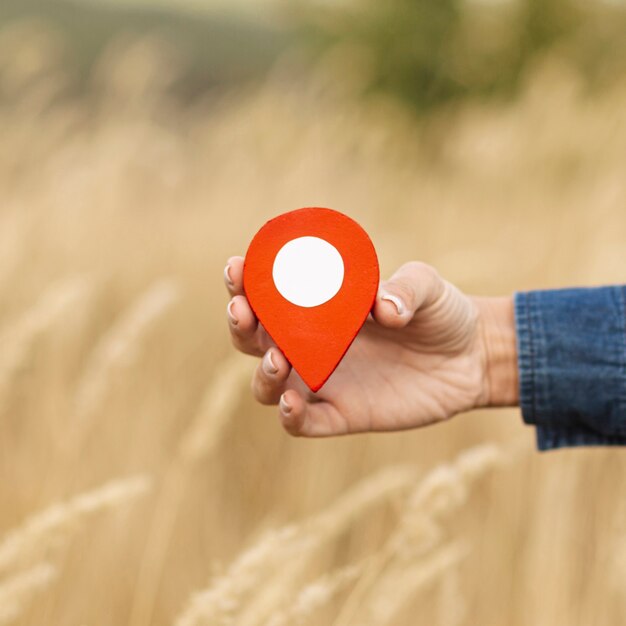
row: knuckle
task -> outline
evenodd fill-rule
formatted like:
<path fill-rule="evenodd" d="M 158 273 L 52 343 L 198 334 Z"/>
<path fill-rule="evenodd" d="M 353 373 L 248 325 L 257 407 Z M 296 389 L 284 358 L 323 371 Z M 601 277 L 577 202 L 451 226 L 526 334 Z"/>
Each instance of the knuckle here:
<path fill-rule="evenodd" d="M 420 261 L 411 261 L 404 266 L 414 278 L 422 280 L 425 278 L 431 279 L 435 279 L 439 277 L 437 270 L 432 266 L 424 262 Z"/>
<path fill-rule="evenodd" d="M 241 353 L 253 356 L 262 356 L 263 352 L 258 344 L 258 342 L 254 336 L 252 337 L 242 335 L 242 331 L 236 327 L 231 326 L 230 330 L 231 330 L 230 336 L 232 345 Z"/>
<path fill-rule="evenodd" d="M 419 261 L 413 261 L 407 264 L 408 270 L 406 274 L 406 283 L 414 295 L 418 285 L 426 288 L 426 292 L 432 293 L 440 290 L 444 282 L 436 269 L 432 266 L 426 263 Z"/>
<path fill-rule="evenodd" d="M 231 341 L 234 347 L 239 351 L 245 354 L 252 354 L 249 345 L 233 330 L 231 333 Z"/>
<path fill-rule="evenodd" d="M 287 434 L 294 438 L 298 438 L 303 436 L 303 434 L 297 427 L 290 423 L 286 423 L 283 419 L 282 424 L 283 428 Z"/>
<path fill-rule="evenodd" d="M 232 345 L 239 351 L 245 353 L 247 353 L 246 352 L 239 336 L 231 329 L 230 337 Z"/>
<path fill-rule="evenodd" d="M 258 369 L 252 381 L 252 391 L 255 398 L 260 404 L 267 405 L 271 405 L 276 404 L 275 397 L 275 390 L 272 384 L 264 378 L 263 373 Z"/>
<path fill-rule="evenodd" d="M 425 300 L 431 299 L 437 295 L 444 283 L 435 268 L 428 264 L 421 261 L 411 261 L 401 266 L 391 279 L 390 284 L 390 289 L 394 294 L 403 299 L 409 308 L 414 309 L 422 305 Z"/>
<path fill-rule="evenodd" d="M 412 305 L 414 298 L 414 290 L 407 280 L 400 278 L 401 279 L 394 280 L 392 290 L 394 294 L 401 298 L 403 302 L 410 306 Z"/>
<path fill-rule="evenodd" d="M 253 387 L 253 391 L 255 399 L 259 404 L 266 406 L 273 404 L 268 397 L 265 391 L 258 387 Z"/>
<path fill-rule="evenodd" d="M 252 380 L 250 386 L 251 391 L 255 400 L 261 403 L 262 403 L 262 400 L 259 387 L 257 382 L 256 375 L 255 375 Z"/>
<path fill-rule="evenodd" d="M 423 261 L 413 260 L 404 264 L 400 269 L 406 270 L 412 272 L 419 272 L 426 265 Z"/>

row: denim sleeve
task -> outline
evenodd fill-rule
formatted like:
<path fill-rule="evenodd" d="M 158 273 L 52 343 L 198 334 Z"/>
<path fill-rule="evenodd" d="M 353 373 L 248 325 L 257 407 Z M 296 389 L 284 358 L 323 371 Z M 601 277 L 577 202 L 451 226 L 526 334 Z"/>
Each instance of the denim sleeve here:
<path fill-rule="evenodd" d="M 569 446 L 602 445 L 626 445 L 626 286 L 525 292 L 515 294 L 515 308 L 520 386 L 520 404 L 524 421 L 536 426 L 537 441 L 540 451 Z"/>

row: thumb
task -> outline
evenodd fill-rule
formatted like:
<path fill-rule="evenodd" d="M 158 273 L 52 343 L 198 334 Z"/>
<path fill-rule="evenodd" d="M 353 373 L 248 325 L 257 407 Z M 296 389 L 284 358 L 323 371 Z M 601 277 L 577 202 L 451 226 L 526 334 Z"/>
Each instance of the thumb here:
<path fill-rule="evenodd" d="M 372 313 L 377 322 L 386 327 L 393 328 L 401 328 L 407 325 L 413 318 L 417 311 L 435 302 L 444 291 L 444 282 L 435 269 L 431 266 L 421 262 L 410 262 L 401 266 L 392 276 L 389 280 L 380 284 L 374 307 Z"/>

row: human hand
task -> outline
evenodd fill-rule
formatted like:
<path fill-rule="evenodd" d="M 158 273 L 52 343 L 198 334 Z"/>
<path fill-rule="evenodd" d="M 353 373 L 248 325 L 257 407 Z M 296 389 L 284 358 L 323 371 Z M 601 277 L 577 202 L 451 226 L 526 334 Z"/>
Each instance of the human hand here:
<path fill-rule="evenodd" d="M 325 385 L 316 393 L 310 392 L 255 316 L 243 292 L 243 257 L 231 257 L 224 271 L 226 286 L 232 298 L 227 309 L 229 330 L 235 347 L 244 353 L 263 357 L 252 380 L 252 390 L 257 400 L 264 404 L 278 404 L 281 423 L 290 434 L 315 437 L 372 431 L 390 431 L 418 427 L 444 420 L 461 412 L 480 407 L 515 405 L 518 397 L 513 298 L 481 298 L 468 296 L 440 277 L 434 268 L 419 262 L 406 263 L 389 280 L 380 285 L 372 312 L 340 364 Z"/>

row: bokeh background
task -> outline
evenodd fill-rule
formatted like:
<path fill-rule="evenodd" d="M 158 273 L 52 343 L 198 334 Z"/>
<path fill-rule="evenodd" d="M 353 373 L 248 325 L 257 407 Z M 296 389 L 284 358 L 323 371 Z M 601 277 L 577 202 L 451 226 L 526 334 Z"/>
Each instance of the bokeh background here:
<path fill-rule="evenodd" d="M 267 218 L 300 206 L 329 206 L 352 215 L 372 234 L 384 276 L 412 258 L 434 264 L 445 277 L 470 293 L 496 295 L 527 289 L 626 281 L 626 4 L 619 0 L 483 0 L 205 1 L 3 0 L 0 4 L 0 591 L 0 624 L 196 625 L 494 625 L 622 625 L 626 614 L 626 458 L 622 450 L 567 450 L 539 455 L 517 409 L 471 413 L 423 431 L 313 441 L 289 438 L 280 428 L 273 409 L 256 406 L 247 388 L 253 360 L 233 353 L 227 338 L 222 270 L 227 256 L 240 253 Z"/>

